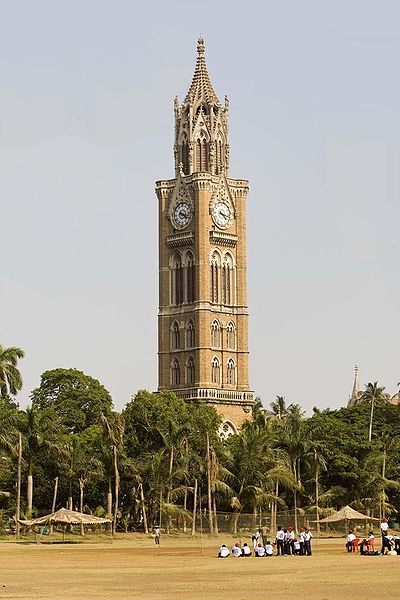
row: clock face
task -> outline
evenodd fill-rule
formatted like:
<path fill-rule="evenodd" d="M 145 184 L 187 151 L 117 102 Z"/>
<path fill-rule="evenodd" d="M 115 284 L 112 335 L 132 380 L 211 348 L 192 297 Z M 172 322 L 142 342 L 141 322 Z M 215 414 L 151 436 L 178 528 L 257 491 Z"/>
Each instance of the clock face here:
<path fill-rule="evenodd" d="M 192 214 L 191 208 L 187 202 L 181 202 L 176 205 L 174 211 L 173 216 L 175 224 L 180 228 L 186 226 L 189 222 L 191 218 Z"/>
<path fill-rule="evenodd" d="M 230 223 L 231 219 L 231 210 L 229 206 L 226 202 L 222 201 L 218 201 L 214 206 L 212 210 L 212 216 L 214 221 L 219 227 L 223 228 L 227 227 Z"/>

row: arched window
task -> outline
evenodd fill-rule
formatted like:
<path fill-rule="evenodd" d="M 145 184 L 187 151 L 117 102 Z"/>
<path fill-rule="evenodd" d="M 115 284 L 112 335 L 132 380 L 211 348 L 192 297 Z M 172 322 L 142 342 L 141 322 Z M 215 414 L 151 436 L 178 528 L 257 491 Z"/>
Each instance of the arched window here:
<path fill-rule="evenodd" d="M 221 174 L 223 170 L 223 164 L 222 157 L 223 147 L 222 142 L 221 140 L 217 140 L 216 145 L 216 174 Z"/>
<path fill-rule="evenodd" d="M 227 366 L 227 370 L 226 383 L 230 385 L 234 385 L 236 382 L 236 368 L 234 360 L 231 357 L 228 361 Z"/>
<path fill-rule="evenodd" d="M 195 300 L 195 263 L 193 253 L 189 250 L 186 255 L 186 297 L 188 303 L 193 303 Z"/>
<path fill-rule="evenodd" d="M 171 385 L 179 385 L 180 383 L 180 367 L 179 360 L 175 357 L 171 364 L 170 371 L 170 377 Z"/>
<path fill-rule="evenodd" d="M 192 356 L 190 356 L 186 364 L 186 383 L 189 384 L 193 384 L 195 381 L 195 364 L 194 360 Z"/>
<path fill-rule="evenodd" d="M 180 349 L 180 334 L 179 325 L 177 321 L 172 322 L 171 331 L 171 344 L 170 346 L 172 350 L 175 350 Z"/>
<path fill-rule="evenodd" d="M 214 357 L 212 360 L 211 365 L 211 377 L 212 383 L 219 384 L 220 382 L 220 363 L 218 358 Z"/>
<path fill-rule="evenodd" d="M 235 282 L 234 264 L 233 259 L 230 253 L 226 253 L 224 257 L 222 269 L 222 280 L 221 284 L 222 290 L 222 303 L 226 305 L 234 304 L 234 288 Z"/>
<path fill-rule="evenodd" d="M 195 148 L 195 172 L 201 172 L 208 171 L 208 166 L 209 158 L 208 160 L 209 150 L 209 145 L 205 133 L 202 131 L 196 141 Z"/>
<path fill-rule="evenodd" d="M 210 273 L 211 277 L 210 282 L 210 299 L 212 303 L 219 303 L 219 274 L 220 266 L 221 262 L 219 254 L 217 252 L 213 252 L 211 259 L 210 268 Z"/>
<path fill-rule="evenodd" d="M 219 320 L 214 320 L 211 325 L 211 347 L 216 348 L 220 348 L 221 346 L 221 332 L 220 325 L 218 321 Z"/>
<path fill-rule="evenodd" d="M 183 292 L 184 288 L 183 275 L 182 258 L 180 253 L 176 252 L 172 257 L 170 262 L 171 278 L 171 304 L 179 305 L 183 303 Z"/>
<path fill-rule="evenodd" d="M 226 331 L 226 345 L 227 349 L 231 350 L 235 350 L 236 348 L 236 335 L 235 324 L 231 321 L 230 321 L 227 326 Z"/>
<path fill-rule="evenodd" d="M 187 141 L 183 141 L 182 146 L 181 155 L 181 159 L 183 166 L 183 171 L 186 176 L 190 173 L 189 160 L 189 145 Z"/>
<path fill-rule="evenodd" d="M 194 348 L 195 346 L 195 329 L 194 324 L 192 320 L 189 320 L 186 327 L 186 348 Z"/>

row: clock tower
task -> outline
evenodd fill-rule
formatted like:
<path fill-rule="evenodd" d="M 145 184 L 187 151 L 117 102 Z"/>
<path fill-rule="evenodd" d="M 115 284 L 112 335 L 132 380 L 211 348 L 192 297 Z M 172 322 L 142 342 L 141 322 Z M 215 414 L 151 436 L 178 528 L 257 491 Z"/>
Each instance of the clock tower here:
<path fill-rule="evenodd" d="M 213 89 L 206 67 L 204 41 L 199 39 L 197 49 L 197 61 L 192 82 L 182 105 L 176 97 L 174 103 L 175 125 L 174 151 L 175 179 L 156 181 L 156 191 L 159 203 L 159 294 L 158 339 L 159 391 L 168 390 L 189 401 L 205 402 L 213 405 L 222 417 L 221 438 L 234 433 L 251 414 L 253 395 L 248 383 L 248 335 L 246 221 L 247 180 L 231 178 L 228 174 L 229 160 L 228 126 L 229 104 L 227 96 L 222 106 Z"/>

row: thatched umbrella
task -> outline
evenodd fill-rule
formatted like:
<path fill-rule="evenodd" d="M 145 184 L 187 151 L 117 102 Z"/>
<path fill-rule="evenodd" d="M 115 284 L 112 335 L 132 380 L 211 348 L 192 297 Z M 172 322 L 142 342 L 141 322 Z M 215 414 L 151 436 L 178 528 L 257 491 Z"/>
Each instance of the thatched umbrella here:
<path fill-rule="evenodd" d="M 19 522 L 29 527 L 37 525 L 53 525 L 60 524 L 64 526 L 64 534 L 66 525 L 93 525 L 111 523 L 111 520 L 107 518 L 100 518 L 95 516 L 66 509 L 67 508 L 62 508 L 54 513 L 30 520 L 24 520 L 20 519 Z"/>
<path fill-rule="evenodd" d="M 320 523 L 331 523 L 341 521 L 345 521 L 347 530 L 347 525 L 348 521 L 355 521 L 360 520 L 365 521 L 366 527 L 368 521 L 379 521 L 379 519 L 370 517 L 369 516 L 359 512 L 352 508 L 348 504 L 346 506 L 329 516 L 325 518 L 320 520 Z"/>

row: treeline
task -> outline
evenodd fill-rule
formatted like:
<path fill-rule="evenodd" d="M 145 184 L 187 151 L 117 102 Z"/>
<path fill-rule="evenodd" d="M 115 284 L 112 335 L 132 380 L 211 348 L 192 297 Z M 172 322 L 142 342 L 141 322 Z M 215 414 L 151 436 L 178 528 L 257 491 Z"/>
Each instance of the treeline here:
<path fill-rule="evenodd" d="M 110 394 L 98 381 L 74 369 L 57 369 L 43 373 L 40 386 L 31 393 L 31 406 L 22 411 L 12 398 L 11 390 L 4 375 L 0 403 L 0 509 L 8 516 L 15 514 L 17 498 L 18 463 L 21 469 L 20 513 L 28 517 L 65 506 L 99 515 L 112 514 L 114 528 L 150 527 L 162 518 L 167 531 L 177 523 L 186 529 L 191 527 L 191 517 L 202 505 L 211 530 L 218 529 L 217 512 L 231 513 L 233 530 L 241 513 L 268 514 L 274 528 L 278 512 L 294 508 L 293 526 L 304 509 L 315 507 L 321 516 L 346 504 L 378 517 L 384 514 L 395 516 L 400 504 L 400 407 L 378 398 L 374 403 L 372 436 L 369 442 L 372 402 L 362 400 L 355 406 L 338 410 L 314 410 L 314 414 L 306 419 L 299 405 L 287 405 L 283 397 L 278 397 L 267 411 L 258 400 L 254 407 L 253 420 L 246 422 L 239 434 L 221 442 L 218 432 L 220 420 L 212 406 L 184 402 L 173 394 L 139 391 L 121 412 L 114 411 Z"/>

